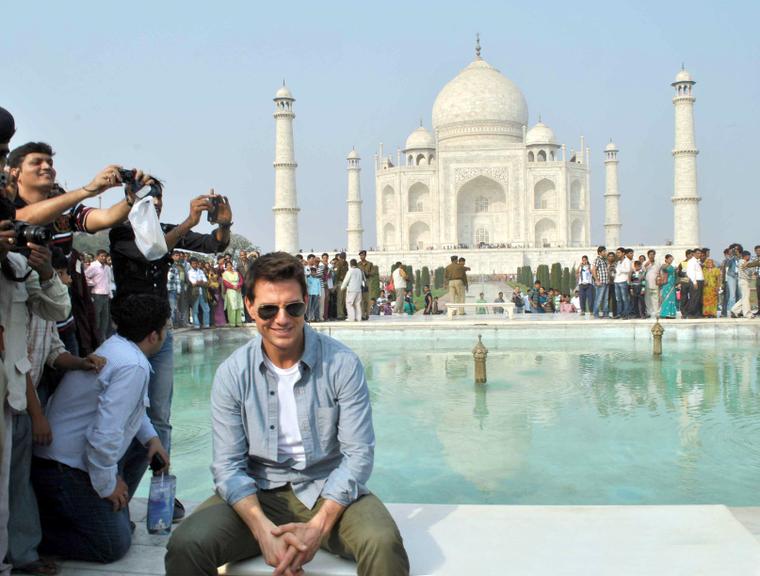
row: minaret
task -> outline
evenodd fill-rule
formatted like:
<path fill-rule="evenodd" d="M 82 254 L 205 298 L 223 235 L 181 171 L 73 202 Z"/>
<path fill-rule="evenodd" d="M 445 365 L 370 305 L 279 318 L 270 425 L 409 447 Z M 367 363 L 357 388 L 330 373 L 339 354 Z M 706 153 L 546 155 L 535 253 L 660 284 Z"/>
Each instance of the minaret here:
<path fill-rule="evenodd" d="M 617 156 L 618 150 L 612 141 L 605 147 L 605 170 L 606 174 L 605 199 L 605 245 L 608 250 L 614 250 L 620 246 L 620 230 L 621 228 L 619 203 L 620 195 L 618 185 L 618 161 Z"/>
<path fill-rule="evenodd" d="M 347 203 L 348 207 L 347 234 L 347 249 L 350 256 L 356 256 L 363 247 L 363 233 L 361 213 L 362 203 L 360 189 L 360 158 L 358 153 L 353 148 L 347 157 L 348 163 L 348 186 Z"/>
<path fill-rule="evenodd" d="M 693 110 L 695 99 L 693 95 L 693 87 L 695 83 L 688 72 L 682 68 L 671 85 L 676 89 L 673 101 L 675 112 L 675 144 L 672 152 L 674 159 L 674 190 L 672 200 L 674 208 L 674 245 L 694 247 L 699 245 L 699 203 L 701 199 L 698 194 L 696 158 L 698 153 L 695 140 Z"/>
<path fill-rule="evenodd" d="M 275 250 L 296 254 L 299 249 L 298 218 L 299 209 L 297 204 L 296 181 L 295 174 L 297 165 L 295 161 L 293 133 L 293 120 L 295 116 L 293 109 L 294 98 L 283 80 L 283 86 L 278 90 L 274 99 L 276 109 L 274 114 L 276 139 L 275 148 L 275 203 L 273 210 L 275 221 Z"/>

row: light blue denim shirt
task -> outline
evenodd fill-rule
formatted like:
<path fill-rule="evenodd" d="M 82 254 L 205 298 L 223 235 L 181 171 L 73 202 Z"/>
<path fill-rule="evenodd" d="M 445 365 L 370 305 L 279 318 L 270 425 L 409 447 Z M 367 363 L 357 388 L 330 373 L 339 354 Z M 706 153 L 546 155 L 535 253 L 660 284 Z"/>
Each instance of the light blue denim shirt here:
<path fill-rule="evenodd" d="M 157 435 L 147 415 L 149 378 L 152 370 L 147 358 L 135 343 L 115 333 L 94 352 L 108 360 L 100 373 L 89 371 L 68 371 L 48 403 L 46 413 L 54 439 L 48 446 L 38 445 L 33 448 L 35 456 L 56 461 L 87 472 L 95 490 L 103 499 L 113 493 L 117 483 L 118 463 L 135 437 L 143 444 Z"/>
<path fill-rule="evenodd" d="M 291 459 L 278 463 L 278 401 L 276 377 L 266 368 L 260 335 L 234 352 L 217 370 L 211 394 L 213 437 L 213 462 L 211 468 L 217 493 L 231 505 L 261 489 L 272 489 L 290 483 L 299 500 L 311 510 L 320 496 L 347 506 L 369 491 L 365 486 L 372 472 L 375 442 L 368 389 L 362 364 L 349 348 L 330 337 L 316 332 L 307 325 L 304 329 L 305 345 L 300 364 L 301 377 L 294 388 L 299 426 L 305 451 L 306 463 L 298 463 Z"/>

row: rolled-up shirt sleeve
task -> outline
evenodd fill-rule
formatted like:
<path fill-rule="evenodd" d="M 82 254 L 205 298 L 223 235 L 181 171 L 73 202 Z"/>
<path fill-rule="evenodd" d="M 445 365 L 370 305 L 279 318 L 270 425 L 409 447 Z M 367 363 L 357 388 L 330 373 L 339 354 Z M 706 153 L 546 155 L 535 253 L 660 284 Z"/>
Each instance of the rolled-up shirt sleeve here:
<path fill-rule="evenodd" d="M 149 375 L 142 366 L 127 366 L 117 369 L 99 395 L 97 414 L 95 420 L 88 429 L 86 435 L 87 446 L 85 450 L 87 470 L 93 487 L 100 497 L 105 498 L 112 494 L 116 486 L 117 467 L 127 423 L 131 415 L 131 407 L 144 402 L 143 391 Z"/>
<path fill-rule="evenodd" d="M 147 412 L 143 417 L 140 427 L 137 432 L 135 436 L 140 443 L 144 445 L 150 440 L 158 435 L 147 414 Z"/>
<path fill-rule="evenodd" d="M 338 424 L 338 440 L 342 458 L 339 466 L 330 473 L 322 490 L 322 497 L 336 502 L 344 506 L 348 506 L 368 491 L 366 484 L 371 474 L 373 466 L 375 441 L 368 388 L 363 368 L 360 361 L 354 357 L 340 371 L 342 378 L 336 389 L 339 409 Z"/>
<path fill-rule="evenodd" d="M 216 373 L 211 393 L 212 433 L 212 447 L 213 455 L 211 469 L 216 490 L 219 496 L 230 505 L 234 505 L 238 501 L 257 492 L 257 485 L 254 479 L 247 473 L 248 443 L 243 417 L 242 402 L 242 394 L 238 376 L 233 376 L 231 360 L 221 365 Z"/>

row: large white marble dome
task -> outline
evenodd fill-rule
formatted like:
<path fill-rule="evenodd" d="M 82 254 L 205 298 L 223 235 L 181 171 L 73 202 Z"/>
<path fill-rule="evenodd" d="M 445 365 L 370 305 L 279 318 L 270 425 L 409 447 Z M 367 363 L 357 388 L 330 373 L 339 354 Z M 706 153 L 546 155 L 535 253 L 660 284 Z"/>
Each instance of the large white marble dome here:
<path fill-rule="evenodd" d="M 493 128 L 497 126 L 509 128 L 508 133 L 521 137 L 521 128 L 528 123 L 528 105 L 520 89 L 497 69 L 479 57 L 465 68 L 440 91 L 434 103 L 432 113 L 432 122 L 434 130 L 439 132 L 439 138 L 456 128 L 469 128 L 468 132 L 472 134 L 472 129 L 479 126 Z"/>
<path fill-rule="evenodd" d="M 590 183 L 585 143 L 581 140 L 578 152 L 561 145 L 549 127 L 540 121 L 528 130 L 529 115 L 526 100 L 518 86 L 482 58 L 477 44 L 475 59 L 441 89 L 432 107 L 432 131 L 419 125 L 409 136 L 395 158 L 386 156 L 380 149 L 375 166 L 377 247 L 389 252 L 475 247 L 530 248 L 542 249 L 587 246 L 590 241 Z"/>

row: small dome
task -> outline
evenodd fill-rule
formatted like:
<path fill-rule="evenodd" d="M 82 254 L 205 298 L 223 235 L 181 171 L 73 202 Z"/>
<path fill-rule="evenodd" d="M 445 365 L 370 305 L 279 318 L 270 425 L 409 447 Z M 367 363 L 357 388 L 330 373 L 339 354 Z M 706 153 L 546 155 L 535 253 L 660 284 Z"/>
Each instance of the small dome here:
<path fill-rule="evenodd" d="M 275 99 L 293 99 L 292 93 L 290 91 L 287 86 L 283 82 L 283 84 L 278 90 L 275 96 Z"/>
<path fill-rule="evenodd" d="M 351 149 L 353 150 L 348 154 L 347 159 L 360 159 L 360 157 L 358 153 L 357 153 L 355 149 Z"/>
<path fill-rule="evenodd" d="M 549 144 L 556 145 L 555 137 L 553 131 L 542 122 L 540 121 L 527 132 L 525 145 Z"/>
<path fill-rule="evenodd" d="M 605 150 L 608 151 L 617 151 L 617 148 L 615 144 L 611 141 L 606 145 Z"/>
<path fill-rule="evenodd" d="M 438 130 L 446 126 L 466 124 L 477 126 L 483 123 L 493 124 L 512 125 L 518 129 L 527 123 L 528 117 L 527 103 L 520 89 L 499 71 L 479 57 L 465 68 L 440 91 L 434 103 L 432 115 L 434 128 Z"/>
<path fill-rule="evenodd" d="M 411 133 L 407 139 L 405 145 L 405 150 L 418 149 L 435 149 L 436 145 L 434 136 L 423 126 L 420 126 Z"/>
<path fill-rule="evenodd" d="M 687 70 L 683 69 L 681 69 L 678 73 L 675 78 L 675 83 L 686 82 L 693 82 L 692 78 L 690 74 Z"/>

